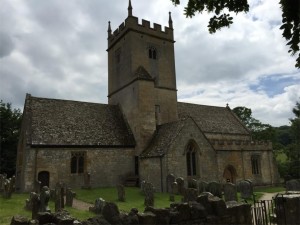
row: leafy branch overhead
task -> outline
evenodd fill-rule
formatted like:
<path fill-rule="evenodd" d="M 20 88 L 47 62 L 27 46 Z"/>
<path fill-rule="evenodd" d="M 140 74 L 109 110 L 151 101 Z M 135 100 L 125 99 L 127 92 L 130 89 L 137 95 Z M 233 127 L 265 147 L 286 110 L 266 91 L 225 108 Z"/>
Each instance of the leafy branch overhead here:
<path fill-rule="evenodd" d="M 184 14 L 188 17 L 193 17 L 197 13 L 202 13 L 204 10 L 214 15 L 209 19 L 208 29 L 210 33 L 214 33 L 224 27 L 229 27 L 233 22 L 233 18 L 230 13 L 235 13 L 237 14 L 243 12 L 247 13 L 249 10 L 249 5 L 247 0 L 189 0 L 184 10 Z M 279 28 L 283 30 L 282 33 L 283 37 L 287 40 L 287 44 L 289 47 L 289 52 L 292 56 L 299 52 L 300 35 L 300 0 L 280 0 L 279 4 L 282 10 L 282 26 Z M 300 53 L 297 57 L 295 67 L 300 69 Z M 180 4 L 180 0 L 170 0 L 176 5 Z"/>

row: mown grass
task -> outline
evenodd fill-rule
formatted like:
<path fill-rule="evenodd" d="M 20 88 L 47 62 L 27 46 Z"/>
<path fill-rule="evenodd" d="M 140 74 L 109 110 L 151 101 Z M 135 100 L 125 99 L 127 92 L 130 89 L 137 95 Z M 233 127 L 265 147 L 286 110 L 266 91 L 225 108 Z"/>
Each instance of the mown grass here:
<path fill-rule="evenodd" d="M 97 198 L 101 198 L 108 202 L 112 202 L 116 203 L 121 211 L 129 212 L 133 208 L 137 208 L 140 212 L 144 211 L 145 206 L 144 205 L 144 196 L 139 188 L 133 187 L 126 187 L 125 190 L 125 198 L 126 196 L 125 202 L 118 201 L 117 196 L 117 192 L 116 188 L 98 188 L 90 190 L 86 190 L 82 189 L 75 190 L 77 199 L 93 204 Z M 169 194 L 165 193 L 155 193 L 154 198 L 154 207 L 159 208 L 169 207 L 171 202 L 169 200 Z M 182 196 L 175 196 L 175 201 L 181 201 Z"/>
<path fill-rule="evenodd" d="M 276 186 L 272 187 L 256 187 L 255 186 L 254 191 L 260 193 L 262 192 L 267 193 L 274 193 L 281 192 L 285 191 L 285 188 L 282 186 Z"/>

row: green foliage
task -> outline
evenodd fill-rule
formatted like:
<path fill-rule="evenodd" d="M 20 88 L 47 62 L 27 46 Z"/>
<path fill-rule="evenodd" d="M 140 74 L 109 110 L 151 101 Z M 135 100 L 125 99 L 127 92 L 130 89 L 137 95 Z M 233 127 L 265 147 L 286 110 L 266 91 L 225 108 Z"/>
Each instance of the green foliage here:
<path fill-rule="evenodd" d="M 187 5 L 184 10 L 184 14 L 188 17 L 193 17 L 197 13 L 203 13 L 201 12 L 206 11 L 214 15 L 210 19 L 208 26 L 209 33 L 214 33 L 224 27 L 229 27 L 233 22 L 233 18 L 230 13 L 234 13 L 237 14 L 243 12 L 247 13 L 249 10 L 249 5 L 247 0 L 188 0 Z M 300 4 L 298 0 L 280 0 L 279 4 L 280 3 L 282 11 L 282 26 L 279 28 L 283 30 L 282 36 L 287 40 L 287 44 L 290 48 L 289 52 L 294 55 L 299 52 L 300 32 L 300 9 Z M 296 61 L 295 67 L 300 69 L 300 53 Z M 180 4 L 180 0 L 170 0 L 176 5 Z"/>
<path fill-rule="evenodd" d="M 0 173 L 7 173 L 10 178 L 15 172 L 15 168 L 17 148 L 19 133 L 21 124 L 22 112 L 18 109 L 12 109 L 10 103 L 4 103 L 1 99 L 0 106 L 0 136 L 1 140 L 0 161 Z"/>
<path fill-rule="evenodd" d="M 143 212 L 145 208 L 144 203 L 144 196 L 139 188 L 129 187 L 125 188 L 126 197 L 125 202 L 121 202 L 117 200 L 117 192 L 116 188 L 98 188 L 90 190 L 86 190 L 82 189 L 75 190 L 76 194 L 76 198 L 83 201 L 94 204 L 95 200 L 98 198 L 102 198 L 107 201 L 114 202 L 116 203 L 121 211 L 129 212 L 133 208 L 137 208 L 141 212 Z M 169 200 L 169 194 L 165 193 L 155 193 L 154 206 L 160 208 L 169 207 L 171 202 Z M 181 199 L 181 196 L 175 196 L 175 199 L 178 203 Z"/>
<path fill-rule="evenodd" d="M 258 120 L 252 117 L 252 110 L 249 108 L 239 106 L 241 107 L 236 107 L 232 110 L 236 115 L 252 133 L 252 136 L 254 140 L 269 140 L 274 141 L 276 132 L 274 128 L 271 125 L 262 123 Z"/>

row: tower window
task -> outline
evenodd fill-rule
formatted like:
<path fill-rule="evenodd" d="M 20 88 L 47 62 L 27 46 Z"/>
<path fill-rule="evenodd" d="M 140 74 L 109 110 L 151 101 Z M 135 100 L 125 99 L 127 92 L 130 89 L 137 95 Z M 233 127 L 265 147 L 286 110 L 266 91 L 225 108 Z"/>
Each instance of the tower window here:
<path fill-rule="evenodd" d="M 71 173 L 82 173 L 84 172 L 85 156 L 84 152 L 72 152 L 71 155 Z"/>
<path fill-rule="evenodd" d="M 157 59 L 157 51 L 154 47 L 150 47 L 148 51 L 149 57 L 151 59 Z"/>

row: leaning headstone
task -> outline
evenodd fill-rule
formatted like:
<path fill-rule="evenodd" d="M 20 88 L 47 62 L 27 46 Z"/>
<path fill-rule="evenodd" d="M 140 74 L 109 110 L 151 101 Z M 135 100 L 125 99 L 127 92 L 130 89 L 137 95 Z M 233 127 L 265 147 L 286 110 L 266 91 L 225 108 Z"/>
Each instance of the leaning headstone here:
<path fill-rule="evenodd" d="M 237 194 L 237 189 L 235 184 L 230 183 L 226 183 L 224 186 L 224 198 L 226 202 L 231 201 L 238 201 Z"/>
<path fill-rule="evenodd" d="M 176 181 L 178 185 L 178 193 L 181 195 L 185 194 L 184 193 L 185 188 L 184 185 L 184 179 L 181 177 L 180 177 L 176 179 Z"/>
<path fill-rule="evenodd" d="M 119 201 L 120 201 L 124 202 L 125 200 L 125 189 L 124 185 L 120 184 L 117 185 L 118 200 Z"/>
<path fill-rule="evenodd" d="M 239 182 L 239 189 L 241 194 L 241 198 L 245 199 L 249 199 L 253 197 L 253 188 L 252 183 L 248 180 L 244 180 Z"/>
<path fill-rule="evenodd" d="M 154 189 L 153 184 L 149 182 L 145 182 L 144 187 L 145 198 L 144 205 L 147 206 L 154 206 Z"/>
<path fill-rule="evenodd" d="M 72 190 L 71 188 L 67 188 L 66 193 L 66 206 L 72 207 L 73 205 L 73 200 L 76 195 L 76 193 L 72 191 Z"/>
<path fill-rule="evenodd" d="M 40 196 L 40 203 L 39 212 L 50 212 L 50 210 L 48 204 L 48 203 L 50 199 L 50 191 L 48 187 L 46 186 L 44 186 L 41 191 Z"/>
<path fill-rule="evenodd" d="M 208 189 L 208 193 L 209 192 L 215 196 L 220 197 L 218 198 L 222 198 L 222 185 L 220 183 L 216 182 L 212 181 L 214 182 L 211 182 L 209 183 L 207 189 Z"/>
<path fill-rule="evenodd" d="M 286 182 L 286 190 L 287 192 L 292 191 L 300 191 L 300 181 L 295 179 L 293 179 Z"/>
<path fill-rule="evenodd" d="M 208 190 L 208 183 L 204 181 L 199 181 L 198 184 L 198 194 L 200 194 L 204 192 L 207 192 Z"/>
<path fill-rule="evenodd" d="M 167 192 L 170 193 L 172 192 L 172 185 L 174 181 L 175 183 L 175 176 L 172 174 L 168 174 L 166 178 L 167 188 Z"/>
<path fill-rule="evenodd" d="M 97 198 L 99 199 L 96 199 L 93 207 L 89 207 L 89 211 L 90 211 L 96 214 L 101 214 L 104 207 L 106 203 L 107 202 L 103 199 L 101 198 Z"/>
<path fill-rule="evenodd" d="M 191 202 L 196 201 L 198 194 L 198 190 L 194 188 L 189 188 L 185 189 L 185 191 L 183 201 L 186 202 Z"/>
<path fill-rule="evenodd" d="M 84 173 L 84 186 L 83 184 L 82 189 L 91 189 L 91 177 L 90 179 L 91 174 L 89 172 L 85 172 L 87 173 Z"/>

